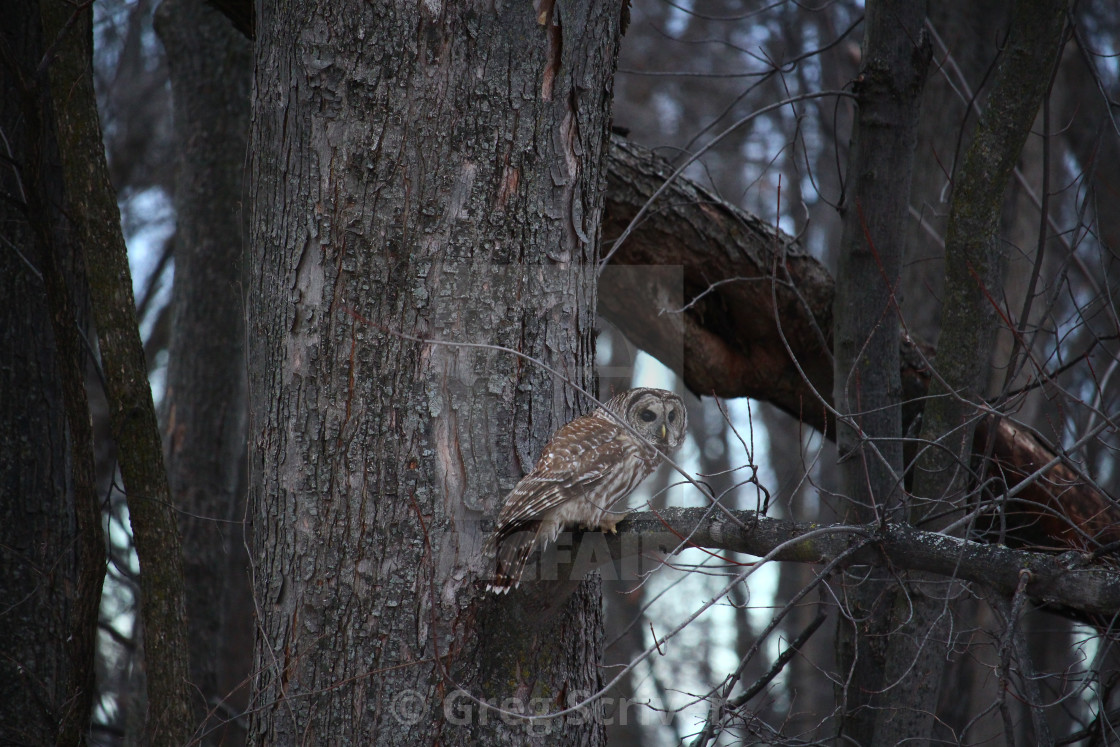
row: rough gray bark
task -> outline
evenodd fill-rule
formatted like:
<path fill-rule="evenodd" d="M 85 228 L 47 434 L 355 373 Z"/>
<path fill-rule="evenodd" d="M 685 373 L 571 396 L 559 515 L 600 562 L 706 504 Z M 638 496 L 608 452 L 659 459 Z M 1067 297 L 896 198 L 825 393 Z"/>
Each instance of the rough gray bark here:
<path fill-rule="evenodd" d="M 897 521 L 903 508 L 902 389 L 900 374 L 900 324 L 897 297 L 901 292 L 900 279 L 921 98 L 931 51 L 924 30 L 925 2 L 869 2 L 866 15 L 862 66 L 856 82 L 858 109 L 849 156 L 834 306 L 834 367 L 833 398 L 841 482 L 849 524 Z M 890 608 L 895 590 L 887 567 L 874 566 L 843 574 L 842 610 L 837 622 L 837 662 L 842 680 L 838 693 L 841 703 L 840 736 L 857 744 L 895 744 L 900 734 L 882 733 L 876 722 L 888 659 Z"/>
<path fill-rule="evenodd" d="M 92 435 L 84 379 L 88 357 L 80 336 L 88 324 L 88 294 L 85 288 L 85 270 L 67 221 L 64 192 L 48 85 L 36 72 L 44 53 L 38 3 L 0 3 L 0 15 L 7 20 L 0 34 L 0 156 L 0 392 L 0 568 L 0 590 L 6 600 L 0 618 L 0 704 L 0 743 L 82 745 L 87 737 L 94 692 L 94 649 L 104 564 L 104 548 L 94 476 Z"/>
<path fill-rule="evenodd" d="M 165 397 L 165 451 L 170 485 L 179 512 L 190 627 L 191 681 L 196 691 L 195 718 L 208 743 L 243 744 L 244 732 L 231 718 L 245 710 L 252 667 L 253 612 L 245 534 L 245 453 L 248 411 L 244 352 L 242 179 L 248 134 L 251 68 L 251 46 L 220 13 L 199 0 L 164 0 L 156 10 L 156 27 L 167 53 L 173 100 L 174 140 L 177 144 L 175 267 Z"/>
<path fill-rule="evenodd" d="M 109 179 L 91 77 L 92 11 L 87 7 L 54 0 L 41 6 L 44 38 L 56 40 L 48 71 L 53 97 L 61 166 L 67 194 L 67 215 L 72 221 L 88 270 L 90 302 L 98 334 L 98 347 L 109 406 L 110 426 L 122 479 L 128 497 L 133 535 L 141 566 L 141 615 L 146 632 L 144 638 L 149 710 L 146 726 L 148 740 L 173 744 L 185 742 L 190 735 L 187 640 L 180 541 L 161 453 L 161 443 L 137 323 L 130 275 L 115 194 Z"/>
<path fill-rule="evenodd" d="M 480 708 L 458 690 L 503 706 L 553 711 L 598 687 L 601 629 L 599 584 L 537 584 L 505 598 L 481 592 L 483 524 L 556 427 L 588 406 L 564 381 L 509 354 L 420 343 L 391 333 L 508 345 L 555 366 L 581 386 L 589 383 L 594 327 L 595 267 L 612 74 L 619 35 L 619 3 L 543 3 L 540 15 L 526 3 L 493 10 L 454 4 L 350 3 L 262 9 L 258 29 L 256 89 L 251 130 L 250 391 L 250 502 L 254 530 L 255 594 L 260 614 L 251 740 L 261 745 L 330 740 L 344 743 L 601 744 L 605 730 L 592 719 L 523 723 Z"/>

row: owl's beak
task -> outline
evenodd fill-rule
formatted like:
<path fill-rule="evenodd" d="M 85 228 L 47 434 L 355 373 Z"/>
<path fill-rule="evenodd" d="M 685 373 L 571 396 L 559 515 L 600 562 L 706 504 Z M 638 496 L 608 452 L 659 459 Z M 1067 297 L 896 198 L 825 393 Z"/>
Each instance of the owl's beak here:
<path fill-rule="evenodd" d="M 663 441 L 667 441 L 667 426 L 663 422 L 660 429 L 660 436 Z"/>

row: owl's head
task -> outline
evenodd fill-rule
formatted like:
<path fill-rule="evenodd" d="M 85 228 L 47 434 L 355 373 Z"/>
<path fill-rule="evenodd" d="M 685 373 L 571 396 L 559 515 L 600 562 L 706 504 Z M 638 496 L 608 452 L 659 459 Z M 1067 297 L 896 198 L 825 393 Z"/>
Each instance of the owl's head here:
<path fill-rule="evenodd" d="M 624 419 L 627 423 L 646 439 L 663 451 L 673 451 L 683 443 L 687 426 L 687 412 L 682 399 L 677 395 L 667 390 L 651 388 L 635 388 L 616 396 L 606 403 L 607 408 Z"/>

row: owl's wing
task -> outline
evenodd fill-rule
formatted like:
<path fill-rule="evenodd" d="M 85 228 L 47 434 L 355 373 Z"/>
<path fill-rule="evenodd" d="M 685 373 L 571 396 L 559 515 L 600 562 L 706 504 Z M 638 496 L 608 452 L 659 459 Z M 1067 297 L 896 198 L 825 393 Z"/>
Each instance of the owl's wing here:
<path fill-rule="evenodd" d="M 576 498 L 589 488 L 605 478 L 605 473 L 586 473 L 579 480 L 570 482 L 565 480 L 552 478 L 524 478 L 515 490 L 518 494 L 513 501 L 507 503 L 499 519 L 500 526 L 517 525 L 540 518 L 546 512 Z"/>
<path fill-rule="evenodd" d="M 499 517 L 499 527 L 514 527 L 538 518 L 544 513 L 577 497 L 588 494 L 591 489 L 609 476 L 617 465 L 624 461 L 632 450 L 625 439 L 619 437 L 621 431 L 611 428 L 597 428 L 575 435 L 584 437 L 570 443 L 558 433 L 532 471 L 522 479 L 507 498 Z"/>

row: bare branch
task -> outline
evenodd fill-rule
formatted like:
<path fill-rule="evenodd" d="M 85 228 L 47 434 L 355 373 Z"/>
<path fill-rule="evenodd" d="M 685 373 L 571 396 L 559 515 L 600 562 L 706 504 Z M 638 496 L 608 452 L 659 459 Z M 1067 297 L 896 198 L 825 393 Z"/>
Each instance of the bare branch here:
<path fill-rule="evenodd" d="M 980 543 L 936 533 L 920 531 L 902 523 L 870 526 L 835 525 L 836 533 L 822 533 L 820 524 L 773 519 L 750 511 L 732 511 L 735 521 L 705 508 L 672 508 L 657 512 L 635 512 L 616 526 L 620 535 L 606 537 L 612 559 L 618 561 L 634 552 L 670 554 L 681 550 L 681 536 L 690 538 L 686 545 L 763 556 L 781 544 L 815 531 L 816 536 L 788 546 L 774 555 L 773 560 L 823 564 L 858 545 L 864 545 L 850 554 L 850 564 L 886 564 L 899 571 L 924 571 L 984 585 L 1011 598 L 1018 589 L 1022 570 L 1031 574 L 1024 593 L 1037 604 L 1055 605 L 1093 615 L 1115 615 L 1120 609 L 1120 571 L 1100 566 L 1086 567 L 1087 556 L 1073 552 L 1057 556 Z M 640 534 L 641 543 L 626 541 L 626 536 Z M 579 557 L 578 547 L 572 554 Z"/>

